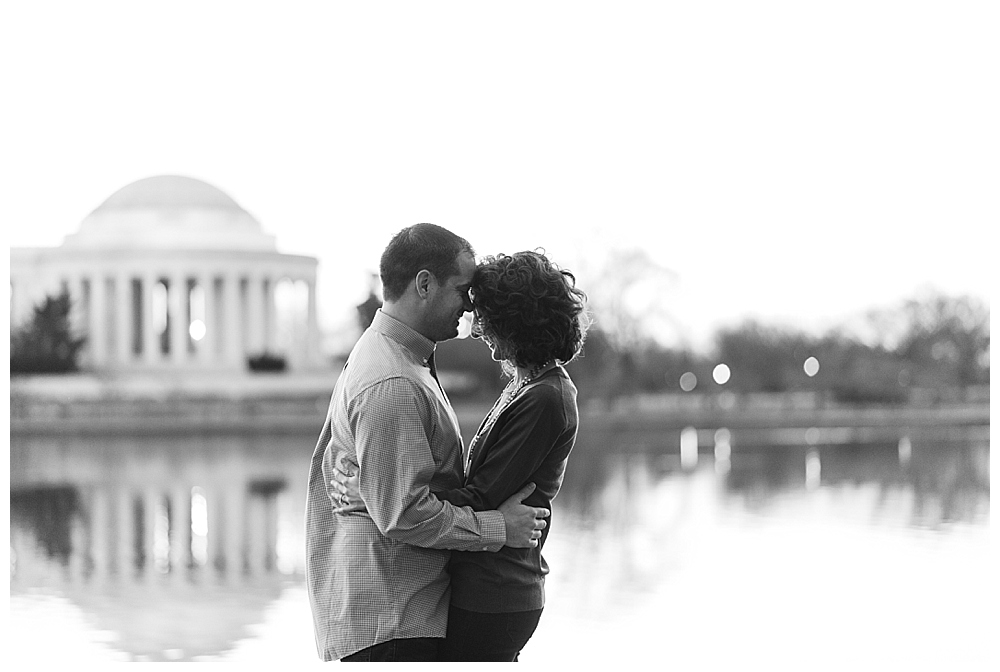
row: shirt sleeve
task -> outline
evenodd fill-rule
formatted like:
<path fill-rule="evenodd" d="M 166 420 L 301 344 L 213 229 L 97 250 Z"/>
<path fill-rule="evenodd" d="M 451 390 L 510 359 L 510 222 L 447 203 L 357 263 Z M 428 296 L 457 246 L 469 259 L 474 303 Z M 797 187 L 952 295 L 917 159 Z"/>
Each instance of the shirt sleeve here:
<path fill-rule="evenodd" d="M 360 494 L 374 523 L 386 537 L 422 547 L 480 551 L 498 551 L 506 542 L 506 528 L 500 511 L 474 512 L 471 508 L 458 506 L 442 501 L 430 492 L 430 485 L 437 469 L 429 440 L 435 430 L 429 401 L 420 389 L 405 378 L 391 378 L 368 388 L 352 402 L 348 412 L 358 457 Z"/>
<path fill-rule="evenodd" d="M 494 509 L 528 483 L 547 457 L 559 438 L 562 426 L 558 421 L 561 413 L 558 400 L 543 387 L 538 394 L 525 396 L 513 402 L 497 421 L 486 440 L 490 442 L 488 452 L 470 475 L 464 487 L 435 493 L 438 497 L 457 506 L 467 506 L 476 511 Z M 531 496 L 524 503 L 530 504 Z"/>

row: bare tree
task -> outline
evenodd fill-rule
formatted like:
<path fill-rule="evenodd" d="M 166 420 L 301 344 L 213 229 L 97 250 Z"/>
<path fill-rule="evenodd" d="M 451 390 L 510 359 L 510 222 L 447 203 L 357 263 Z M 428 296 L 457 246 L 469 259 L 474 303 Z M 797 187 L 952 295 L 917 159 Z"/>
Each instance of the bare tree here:
<path fill-rule="evenodd" d="M 673 330 L 676 336 L 683 334 L 683 326 L 670 310 L 669 297 L 677 289 L 678 274 L 655 261 L 646 250 L 635 248 L 623 249 L 611 249 L 597 268 L 585 266 L 581 271 L 587 275 L 584 288 L 588 295 L 590 307 L 595 317 L 595 326 L 607 335 L 612 344 L 621 351 L 631 350 L 657 337 L 664 328 Z"/>

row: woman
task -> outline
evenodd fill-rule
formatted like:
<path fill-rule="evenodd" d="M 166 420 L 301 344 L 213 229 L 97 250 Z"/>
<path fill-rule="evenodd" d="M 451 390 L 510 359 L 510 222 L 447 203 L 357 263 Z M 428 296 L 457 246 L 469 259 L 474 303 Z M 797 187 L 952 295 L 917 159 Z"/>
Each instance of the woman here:
<path fill-rule="evenodd" d="M 475 318 L 472 335 L 485 341 L 511 380 L 469 444 L 465 488 L 435 494 L 441 499 L 477 510 L 493 510 L 525 484 L 533 481 L 537 488 L 524 503 L 549 509 L 560 487 L 577 431 L 576 388 L 562 365 L 572 361 L 581 350 L 588 326 L 584 293 L 575 287 L 575 277 L 536 252 L 521 252 L 510 256 L 502 254 L 484 259 L 477 267 L 472 286 Z M 453 552 L 450 564 L 452 593 L 445 653 L 445 660 L 513 661 L 535 630 L 544 605 L 544 577 L 549 571 L 541 552 L 552 524 L 551 517 L 536 547 L 521 549 L 505 547 L 496 553 Z"/>
<path fill-rule="evenodd" d="M 487 343 L 510 380 L 468 446 L 464 488 L 433 493 L 440 499 L 476 510 L 493 510 L 527 483 L 535 483 L 536 489 L 523 503 L 549 509 L 560 487 L 577 431 L 578 418 L 575 386 L 563 367 L 580 353 L 589 324 L 583 292 L 575 287 L 575 276 L 553 264 L 543 253 L 527 252 L 487 257 L 478 264 L 471 288 L 474 310 L 473 335 Z M 541 552 L 551 527 L 551 517 L 535 547 L 522 549 L 505 547 L 496 553 L 452 552 L 449 570 L 451 577 L 451 603 L 443 659 L 471 661 L 515 661 L 537 626 L 544 604 L 544 577 L 549 571 Z M 358 500 L 356 491 L 348 493 L 352 503 Z"/>

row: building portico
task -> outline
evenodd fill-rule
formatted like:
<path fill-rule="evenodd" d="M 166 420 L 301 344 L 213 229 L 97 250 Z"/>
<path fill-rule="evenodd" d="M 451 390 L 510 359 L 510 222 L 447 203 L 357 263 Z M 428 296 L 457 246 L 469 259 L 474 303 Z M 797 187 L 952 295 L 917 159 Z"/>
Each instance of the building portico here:
<path fill-rule="evenodd" d="M 67 289 L 72 299 L 71 320 L 77 332 L 88 336 L 81 365 L 92 370 L 191 368 L 243 370 L 249 358 L 267 353 L 284 357 L 293 370 L 319 365 L 316 299 L 316 258 L 278 253 L 273 236 L 264 233 L 258 223 L 226 194 L 203 182 L 186 177 L 162 176 L 141 180 L 118 191 L 84 220 L 78 232 L 67 237 L 63 245 L 56 248 L 11 248 L 11 326 L 21 324 L 44 297 Z"/>

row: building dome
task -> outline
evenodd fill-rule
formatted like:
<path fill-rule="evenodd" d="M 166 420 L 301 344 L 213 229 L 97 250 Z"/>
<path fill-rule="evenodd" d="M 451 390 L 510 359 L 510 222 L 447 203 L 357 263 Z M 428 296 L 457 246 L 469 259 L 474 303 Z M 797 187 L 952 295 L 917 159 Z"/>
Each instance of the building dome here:
<path fill-rule="evenodd" d="M 154 176 L 128 184 L 105 199 L 58 248 L 11 248 L 10 312 L 12 325 L 24 324 L 46 297 L 68 292 L 71 298 L 71 321 L 74 331 L 86 336 L 81 366 L 95 372 L 192 370 L 243 372 L 264 355 L 283 355 L 290 370 L 320 365 L 316 294 L 316 258 L 278 252 L 274 238 L 230 196 L 206 182 L 183 176 Z"/>
<path fill-rule="evenodd" d="M 100 205 L 94 212 L 148 208 L 175 209 L 222 209 L 242 211 L 239 205 L 229 196 L 219 189 L 203 181 L 185 176 L 165 175 L 144 178 L 119 189 Z"/>
<path fill-rule="evenodd" d="M 198 179 L 173 174 L 144 178 L 123 187 L 111 195 L 83 221 L 78 232 L 66 237 L 64 247 L 71 249 L 95 249 L 220 250 L 276 251 L 274 236 L 264 233 L 260 224 L 232 198 L 220 189 Z"/>

